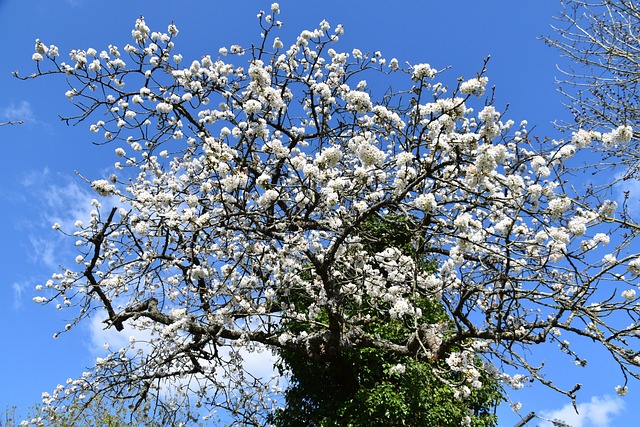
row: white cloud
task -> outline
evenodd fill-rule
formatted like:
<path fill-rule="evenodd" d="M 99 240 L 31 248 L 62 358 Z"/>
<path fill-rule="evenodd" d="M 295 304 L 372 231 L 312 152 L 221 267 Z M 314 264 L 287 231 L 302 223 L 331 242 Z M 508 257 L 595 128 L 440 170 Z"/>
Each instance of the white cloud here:
<path fill-rule="evenodd" d="M 90 352 L 93 357 L 102 357 L 110 351 L 117 351 L 124 348 L 129 349 L 131 338 L 135 336 L 135 351 L 141 350 L 143 354 L 147 355 L 152 351 L 153 341 L 160 339 L 151 335 L 150 331 L 133 327 L 129 322 L 125 322 L 123 331 L 118 331 L 114 328 L 105 329 L 104 316 L 94 315 L 91 320 L 89 326 L 91 339 Z M 206 369 L 214 368 L 214 379 L 197 374 L 192 374 L 179 378 L 163 381 L 160 393 L 163 398 L 174 396 L 179 388 L 186 388 L 193 398 L 194 387 L 216 388 L 222 386 L 230 381 L 227 375 L 234 377 L 233 373 L 229 371 L 232 348 L 227 345 L 218 348 L 218 356 L 225 361 L 220 364 L 211 360 L 200 360 L 201 365 Z M 280 378 L 274 366 L 278 357 L 270 350 L 258 344 L 254 346 L 256 350 L 250 352 L 242 348 L 237 351 L 242 360 L 242 364 L 248 379 L 248 383 L 254 384 L 252 379 L 260 380 L 265 390 L 275 387 L 282 389 L 287 383 L 285 378 Z M 105 343 L 109 349 L 105 351 Z"/>
<path fill-rule="evenodd" d="M 30 260 L 35 263 L 46 266 L 51 272 L 58 270 L 60 265 L 70 260 L 60 255 L 67 252 L 61 249 L 64 246 L 62 245 L 58 236 L 54 236 L 55 231 L 51 230 L 51 235 L 46 237 L 40 237 L 33 235 L 29 236 L 29 241 L 32 247 L 32 251 L 30 254 Z"/>
<path fill-rule="evenodd" d="M 57 223 L 64 232 L 71 234 L 76 230 L 75 221 L 80 220 L 85 224 L 89 223 L 91 216 L 91 211 L 95 209 L 91 203 L 92 199 L 98 199 L 103 206 L 100 212 L 108 212 L 117 199 L 100 197 L 84 183 L 78 180 L 65 177 L 61 178 L 51 174 L 46 167 L 43 171 L 29 173 L 23 178 L 22 183 L 29 195 L 28 203 L 32 206 L 28 211 L 37 213 L 37 217 L 25 217 L 23 221 L 30 228 L 29 239 L 32 246 L 32 254 L 34 261 L 42 264 L 53 270 L 57 270 L 60 264 L 68 264 L 75 256 L 75 250 L 72 240 L 51 229 L 53 224 Z"/>
<path fill-rule="evenodd" d="M 113 352 L 130 345 L 131 336 L 135 338 L 136 345 L 136 349 L 142 349 L 145 354 L 150 350 L 149 342 L 159 339 L 153 337 L 149 330 L 139 329 L 131 326 L 130 322 L 125 322 L 123 331 L 118 331 L 114 328 L 110 328 L 106 329 L 106 325 L 103 321 L 106 316 L 101 316 L 95 315 L 90 319 L 91 353 L 96 356 L 101 356 L 105 354 L 105 345 L 106 343 Z M 269 381 L 272 375 L 276 374 L 274 365 L 278 358 L 271 351 L 258 344 L 255 351 L 250 352 L 241 348 L 239 352 L 242 358 L 245 370 L 253 376 L 264 381 Z M 220 349 L 220 354 L 223 358 L 227 358 L 230 354 L 230 350 L 227 346 Z"/>
<path fill-rule="evenodd" d="M 27 286 L 25 283 L 21 283 L 15 282 L 12 285 L 14 301 L 13 305 L 16 310 L 22 306 L 22 295 Z"/>
<path fill-rule="evenodd" d="M 616 194 L 616 199 L 620 206 L 625 200 L 625 195 L 629 194 L 626 201 L 628 209 L 632 213 L 637 212 L 640 207 L 640 180 L 632 179 L 621 181 L 615 186 Z M 620 178 L 620 175 L 615 178 Z"/>
<path fill-rule="evenodd" d="M 274 366 L 277 361 L 277 357 L 271 350 L 265 349 L 252 352 L 243 351 L 241 352 L 243 357 L 245 369 L 255 377 L 267 382 L 273 375 L 277 374 Z"/>
<path fill-rule="evenodd" d="M 91 200 L 97 198 L 97 195 L 86 186 L 82 185 L 76 181 L 69 180 L 61 185 L 52 185 L 45 187 L 42 196 L 48 210 L 46 216 L 51 225 L 55 222 L 59 223 L 62 229 L 68 232 L 74 230 L 74 222 L 79 219 L 86 223 L 90 220 L 90 212 L 94 209 L 91 205 Z"/>
<path fill-rule="evenodd" d="M 92 354 L 96 356 L 105 354 L 104 346 L 108 345 L 110 349 L 117 350 L 124 348 L 130 345 L 130 337 L 135 337 L 136 341 L 143 342 L 147 340 L 150 336 L 142 336 L 143 332 L 132 328 L 128 322 L 124 324 L 124 330 L 118 331 L 112 327 L 107 329 L 104 322 L 105 316 L 94 315 L 91 319 L 89 324 L 91 340 L 91 346 L 90 350 Z"/>
<path fill-rule="evenodd" d="M 590 402 L 577 404 L 577 413 L 572 404 L 568 404 L 558 410 L 544 411 L 540 412 L 541 417 L 548 420 L 537 425 L 540 427 L 553 427 L 552 420 L 560 420 L 572 427 L 607 427 L 612 426 L 613 419 L 624 410 L 624 401 L 620 398 L 606 395 L 601 397 L 593 396 Z"/>
<path fill-rule="evenodd" d="M 39 212 L 39 218 L 30 218 L 25 220 L 31 221 L 29 239 L 33 249 L 31 254 L 35 262 L 42 264 L 53 271 L 58 269 L 60 264 L 67 264 L 72 258 L 73 243 L 70 239 L 51 229 L 53 223 L 58 223 L 63 231 L 71 233 L 75 230 L 74 224 L 77 218 L 87 222 L 90 216 L 91 206 L 91 199 L 95 196 L 75 182 L 68 180 L 61 185 L 51 184 L 41 185 L 51 179 L 45 170 L 40 177 L 38 186 L 30 177 L 25 186 L 31 190 L 32 211 Z"/>
<path fill-rule="evenodd" d="M 20 101 L 18 104 L 12 103 L 9 106 L 2 109 L 2 116 L 4 120 L 10 121 L 14 121 L 35 122 L 35 116 L 30 103 L 27 101 Z"/>

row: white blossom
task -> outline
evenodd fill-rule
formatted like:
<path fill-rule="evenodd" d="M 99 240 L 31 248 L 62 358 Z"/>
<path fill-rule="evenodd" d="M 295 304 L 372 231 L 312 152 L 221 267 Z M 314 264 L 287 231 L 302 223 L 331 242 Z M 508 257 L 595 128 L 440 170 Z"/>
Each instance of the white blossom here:
<path fill-rule="evenodd" d="M 405 373 L 406 371 L 406 366 L 402 364 L 397 364 L 389 368 L 389 374 L 394 375 L 401 375 Z"/>
<path fill-rule="evenodd" d="M 279 196 L 279 195 L 278 191 L 273 189 L 269 189 L 258 199 L 258 203 L 261 207 L 265 208 L 270 206 L 276 201 Z"/>
<path fill-rule="evenodd" d="M 460 92 L 466 95 L 473 95 L 480 96 L 484 94 L 488 80 L 488 78 L 483 76 L 484 77 L 478 77 L 464 82 L 460 84 Z"/>
<path fill-rule="evenodd" d="M 250 114 L 254 114 L 261 110 L 261 104 L 259 101 L 255 100 L 252 99 L 245 102 L 243 106 L 245 113 Z"/>
<path fill-rule="evenodd" d="M 603 217 L 610 217 L 614 214 L 618 207 L 617 202 L 609 200 L 605 200 L 599 209 L 598 213 Z"/>
<path fill-rule="evenodd" d="M 166 114 L 170 113 L 173 109 L 173 105 L 169 103 L 161 102 L 156 105 L 156 111 L 158 111 L 160 113 Z"/>
<path fill-rule="evenodd" d="M 428 64 L 424 63 L 422 64 L 418 64 L 413 66 L 413 71 L 412 78 L 415 80 L 421 80 L 424 78 L 430 78 L 428 79 L 435 78 L 437 71 Z"/>
<path fill-rule="evenodd" d="M 633 136 L 633 131 L 631 126 L 627 125 L 623 125 L 618 127 L 610 133 L 610 139 L 607 141 L 614 144 L 623 143 L 628 143 Z"/>
<path fill-rule="evenodd" d="M 435 197 L 431 192 L 427 194 L 422 194 L 417 197 L 414 201 L 415 207 L 427 213 L 431 212 L 435 209 L 437 205 Z"/>
<path fill-rule="evenodd" d="M 106 180 L 96 180 L 91 183 L 91 187 L 99 194 L 102 196 L 107 196 L 112 195 L 115 191 L 115 187 Z"/>
<path fill-rule="evenodd" d="M 626 300 L 630 301 L 634 300 L 636 295 L 636 291 L 633 289 L 628 289 L 622 292 L 622 297 Z"/>
<path fill-rule="evenodd" d="M 619 385 L 615 387 L 615 389 L 616 393 L 620 396 L 626 396 L 628 393 L 628 387 L 626 386 L 621 386 Z"/>
<path fill-rule="evenodd" d="M 372 104 L 370 100 L 370 96 L 366 92 L 358 91 L 351 91 L 346 94 L 346 98 L 348 105 L 359 113 L 365 113 L 371 110 Z"/>
<path fill-rule="evenodd" d="M 567 211 L 571 205 L 571 200 L 567 197 L 558 197 L 549 201 L 549 210 L 552 216 L 559 217 Z"/>

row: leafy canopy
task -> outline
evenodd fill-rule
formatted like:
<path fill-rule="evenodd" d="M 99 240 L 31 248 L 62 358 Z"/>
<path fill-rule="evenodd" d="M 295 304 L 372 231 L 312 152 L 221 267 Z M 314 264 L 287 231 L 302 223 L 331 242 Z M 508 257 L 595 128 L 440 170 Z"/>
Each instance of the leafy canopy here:
<path fill-rule="evenodd" d="M 288 374 L 292 381 L 285 393 L 285 407 L 273 415 L 276 426 L 298 426 L 302 425 L 343 426 L 423 426 L 427 425 L 458 426 L 471 414 L 470 421 L 473 426 L 496 426 L 495 409 L 502 397 L 498 383 L 484 380 L 480 389 L 462 391 L 456 386 L 464 381 L 460 374 L 443 379 L 434 372 L 428 361 L 418 361 L 409 356 L 399 356 L 379 349 L 352 349 L 334 354 L 323 354 L 315 359 L 308 359 L 288 350 L 280 352 L 280 371 Z M 389 248 L 397 248 L 420 264 L 422 270 L 433 270 L 434 266 L 425 256 L 424 250 L 407 229 L 405 218 L 388 215 L 383 218 L 375 217 L 362 224 L 359 233 L 365 242 L 364 249 L 371 253 L 380 253 Z M 363 328 L 367 331 L 399 344 L 405 342 L 410 336 L 411 329 L 403 321 L 387 315 L 381 318 L 375 310 L 369 310 L 366 304 L 345 306 L 345 310 L 355 312 L 362 310 L 371 311 L 371 319 Z M 421 322 L 439 325 L 451 327 L 446 311 L 440 304 L 430 299 L 425 299 L 416 305 L 422 310 Z M 283 329 L 290 331 L 310 333 L 316 329 L 312 324 L 302 325 L 296 322 L 285 322 Z M 296 295 L 293 299 L 296 304 L 309 305 L 309 295 Z M 327 315 L 323 313 L 317 317 L 326 321 Z"/>

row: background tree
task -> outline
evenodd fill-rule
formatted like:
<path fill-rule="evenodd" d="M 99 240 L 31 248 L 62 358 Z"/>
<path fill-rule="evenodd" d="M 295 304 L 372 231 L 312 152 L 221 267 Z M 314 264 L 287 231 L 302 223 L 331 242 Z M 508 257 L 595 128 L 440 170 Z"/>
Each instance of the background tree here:
<path fill-rule="evenodd" d="M 8 409 L 5 413 L 4 420 L 0 420 L 0 427 L 17 427 L 27 424 L 39 427 L 125 427 L 133 425 L 140 427 L 189 426 L 201 426 L 205 424 L 195 422 L 187 411 L 178 410 L 173 412 L 169 418 L 160 418 L 159 416 L 167 415 L 166 411 L 162 413 L 146 412 L 143 406 L 135 409 L 119 407 L 116 402 L 110 401 L 103 396 L 99 396 L 86 402 L 72 402 L 62 411 L 56 411 L 38 404 L 29 410 L 25 421 L 19 421 L 16 412 L 17 408 Z"/>
<path fill-rule="evenodd" d="M 254 353 L 273 350 L 285 355 L 286 363 L 337 359 L 344 355 L 384 357 L 381 366 L 397 362 L 409 371 L 423 367 L 461 396 L 470 397 L 497 382 L 517 389 L 536 380 L 574 399 L 580 384 L 561 385 L 540 366 L 527 362 L 539 343 L 553 342 L 579 366 L 587 363 L 570 342 L 582 338 L 607 350 L 620 368 L 624 382 L 617 390 L 624 395 L 628 376 L 638 377 L 638 308 L 634 280 L 640 272 L 640 257 L 619 247 L 608 253 L 608 227 L 617 208 L 612 201 L 594 205 L 589 198 L 571 192 L 565 162 L 599 138 L 608 143 L 628 143 L 632 130 L 622 125 L 607 133 L 577 132 L 571 142 L 530 141 L 524 121 L 518 126 L 503 117 L 490 98 L 483 98 L 487 82 L 484 71 L 449 88 L 436 80 L 438 70 L 425 63 L 401 66 L 398 60 L 358 51 L 340 52 L 336 43 L 344 29 L 321 22 L 318 29 L 303 32 L 288 48 L 276 35 L 279 6 L 274 2 L 269 13 L 259 13 L 262 36 L 257 45 L 245 48 L 235 45 L 186 63 L 174 47 L 178 29 L 171 24 L 165 33 L 151 31 L 142 17 L 135 23 L 132 45 L 70 51 L 70 64 L 59 59 L 57 46 L 35 42 L 36 77 L 62 75 L 71 88 L 65 94 L 81 111 L 68 122 L 93 121 L 89 128 L 114 146 L 118 158 L 111 177 L 87 180 L 97 194 L 92 215 L 68 231 L 79 250 L 75 267 L 64 267 L 43 286 L 36 302 L 54 304 L 73 315 L 67 331 L 97 315 L 106 316 L 105 327 L 140 331 L 130 345 L 98 359 L 94 368 L 43 400 L 53 411 L 69 399 L 98 394 L 132 405 L 163 402 L 167 409 L 192 403 L 216 415 L 225 412 L 238 424 L 263 426 L 282 402 L 278 380 L 251 372 L 244 361 Z M 428 269 L 397 243 L 367 242 L 362 227 L 390 214 L 399 215 L 417 250 L 434 264 Z M 378 85 L 403 88 L 378 94 Z"/>
<path fill-rule="evenodd" d="M 561 92 L 567 97 L 567 105 L 575 118 L 575 123 L 561 123 L 561 129 L 606 131 L 614 129 L 623 124 L 629 125 L 636 130 L 640 128 L 640 40 L 640 10 L 635 0 L 600 0 L 596 1 L 564 0 L 564 12 L 558 18 L 555 36 L 546 38 L 548 43 L 570 59 L 571 66 L 561 70 L 565 78 L 559 81 Z M 623 167 L 617 169 L 621 179 L 638 178 L 640 174 L 640 148 L 636 138 L 621 146 L 614 141 L 606 141 L 602 148 L 609 160 L 603 163 L 602 168 L 610 169 L 621 162 Z"/>

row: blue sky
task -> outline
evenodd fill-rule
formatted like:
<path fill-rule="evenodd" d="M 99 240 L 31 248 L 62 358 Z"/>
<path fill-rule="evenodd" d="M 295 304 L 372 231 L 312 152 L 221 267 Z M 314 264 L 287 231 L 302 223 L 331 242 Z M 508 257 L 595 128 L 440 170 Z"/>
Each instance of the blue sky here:
<path fill-rule="evenodd" d="M 102 177 L 112 161 L 112 147 L 94 147 L 86 122 L 74 127 L 65 126 L 57 116 L 75 112 L 63 94 L 68 88 L 61 78 L 21 82 L 10 75 L 15 69 L 25 76 L 35 70 L 31 57 L 36 38 L 59 46 L 61 52 L 92 47 L 101 50 L 112 44 L 123 46 L 130 41 L 130 32 L 136 18 L 143 14 L 150 28 L 164 31 L 172 20 L 181 31 L 176 43 L 187 63 L 208 53 L 215 56 L 219 47 L 233 44 L 248 45 L 260 36 L 255 13 L 270 6 L 270 1 L 248 1 L 220 2 L 201 0 L 179 3 L 162 0 L 0 0 L 0 27 L 5 38 L 0 65 L 0 121 L 24 120 L 24 125 L 0 127 L 0 145 L 4 156 L 0 173 L 0 332 L 3 340 L 0 356 L 0 405 L 26 407 L 38 401 L 41 393 L 79 374 L 94 361 L 106 336 L 90 324 L 56 340 L 51 337 L 66 324 L 53 307 L 40 307 L 31 302 L 36 284 L 46 281 L 58 264 L 74 260 L 74 248 L 51 229 L 53 222 L 66 223 L 86 215 L 89 194 L 74 170 L 93 179 Z M 497 107 L 503 110 L 509 104 L 508 116 L 517 122 L 526 118 L 532 133 L 542 137 L 563 138 L 550 123 L 570 119 L 555 88 L 556 65 L 563 60 L 537 37 L 551 32 L 552 16 L 560 12 L 558 0 L 535 0 L 361 1 L 327 0 L 312 3 L 293 0 L 279 1 L 285 25 L 280 36 L 286 43 L 304 29 L 313 29 L 323 19 L 344 24 L 346 32 L 340 44 L 342 50 L 381 51 L 385 56 L 412 63 L 428 62 L 437 69 L 452 67 L 442 75 L 445 83 L 454 84 L 458 76 L 472 77 L 482 66 L 484 57 L 491 55 L 487 76 L 496 89 Z M 585 384 L 579 399 L 581 414 L 578 418 L 566 409 L 570 402 L 538 385 L 511 394 L 512 399 L 523 403 L 522 415 L 534 410 L 551 418 L 563 417 L 574 426 L 637 426 L 640 384 L 631 384 L 631 393 L 624 399 L 614 397 L 614 386 L 621 382 L 609 359 L 590 346 L 590 367 L 579 370 L 566 361 L 548 360 L 561 382 Z M 500 426 L 513 426 L 520 419 L 505 404 L 500 413 Z M 532 356 L 538 359 L 547 357 L 543 346 Z M 528 425 L 547 425 L 538 420 Z"/>

